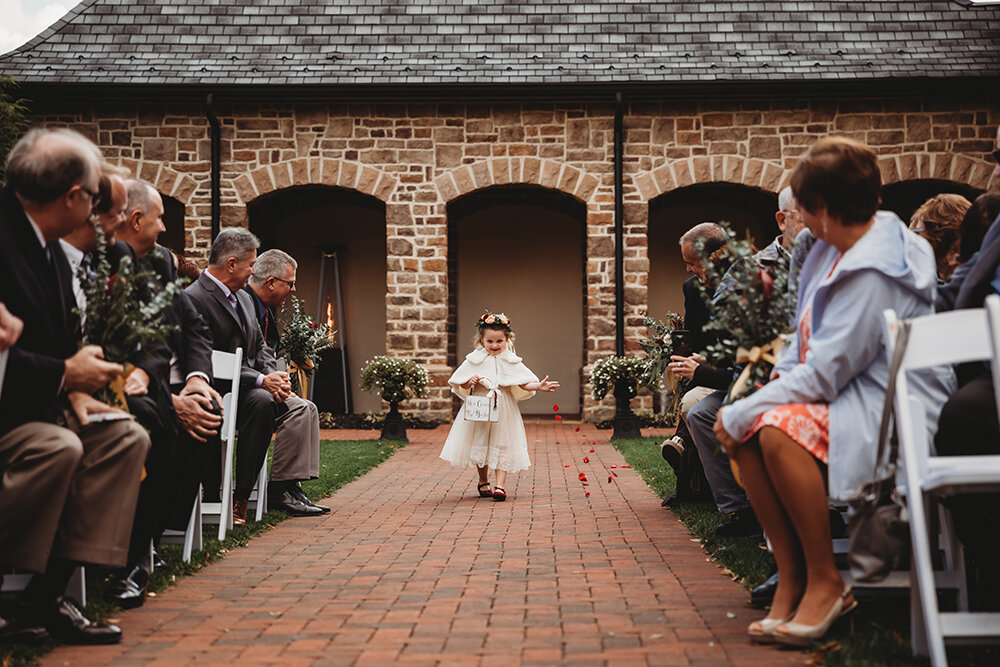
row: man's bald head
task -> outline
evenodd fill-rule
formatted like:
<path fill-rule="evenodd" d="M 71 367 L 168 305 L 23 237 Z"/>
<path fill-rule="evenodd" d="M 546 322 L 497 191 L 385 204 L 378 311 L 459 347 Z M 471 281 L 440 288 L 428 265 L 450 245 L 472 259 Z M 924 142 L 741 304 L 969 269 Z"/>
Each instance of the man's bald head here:
<path fill-rule="evenodd" d="M 100 174 L 102 156 L 99 149 L 90 141 L 78 133 L 64 128 L 55 129 L 35 128 L 26 133 L 10 152 L 7 159 L 6 174 L 7 184 L 25 200 L 38 205 L 48 204 L 62 196 L 75 186 L 79 185 L 92 189 Z"/>

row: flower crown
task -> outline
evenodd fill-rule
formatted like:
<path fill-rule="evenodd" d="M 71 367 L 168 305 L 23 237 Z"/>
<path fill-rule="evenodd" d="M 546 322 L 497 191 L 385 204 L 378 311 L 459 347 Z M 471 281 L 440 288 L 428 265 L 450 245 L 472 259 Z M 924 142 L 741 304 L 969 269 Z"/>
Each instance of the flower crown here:
<path fill-rule="evenodd" d="M 480 331 L 486 328 L 492 328 L 503 329 L 507 331 L 511 331 L 510 320 L 504 313 L 495 314 L 487 311 L 478 319 L 476 326 Z"/>

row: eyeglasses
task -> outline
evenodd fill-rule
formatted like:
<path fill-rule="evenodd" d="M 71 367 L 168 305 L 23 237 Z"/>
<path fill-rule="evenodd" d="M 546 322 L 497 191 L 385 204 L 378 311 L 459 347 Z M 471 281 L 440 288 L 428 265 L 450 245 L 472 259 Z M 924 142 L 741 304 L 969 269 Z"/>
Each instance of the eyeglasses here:
<path fill-rule="evenodd" d="M 275 280 L 280 281 L 287 284 L 291 290 L 295 288 L 296 280 L 292 280 L 290 281 L 276 277 L 271 277 Z"/>
<path fill-rule="evenodd" d="M 91 206 L 94 207 L 98 206 L 102 199 L 100 193 L 92 191 L 82 185 L 77 186 L 90 197 L 91 201 Z"/>

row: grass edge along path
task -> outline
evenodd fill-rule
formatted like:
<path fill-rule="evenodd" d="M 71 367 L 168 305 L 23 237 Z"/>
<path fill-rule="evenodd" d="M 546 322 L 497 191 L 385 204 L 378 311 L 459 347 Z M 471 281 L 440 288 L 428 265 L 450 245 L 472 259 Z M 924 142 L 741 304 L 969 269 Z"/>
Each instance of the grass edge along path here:
<path fill-rule="evenodd" d="M 222 558 L 232 549 L 245 546 L 256 536 L 274 528 L 275 525 L 292 517 L 283 511 L 269 511 L 258 521 L 249 518 L 244 526 L 232 528 L 221 543 L 217 538 L 217 525 L 205 525 L 203 532 L 203 549 L 193 552 L 190 563 L 182 561 L 182 545 L 162 545 L 158 550 L 166 565 L 155 570 L 150 579 L 149 591 L 153 597 L 172 586 L 179 578 L 194 574 L 206 566 Z M 335 491 L 377 467 L 408 443 L 401 441 L 375 440 L 322 440 L 320 444 L 320 478 L 302 483 L 303 491 L 311 500 L 316 501 L 332 495 Z M 121 610 L 114 604 L 104 599 L 104 592 L 108 586 L 111 569 L 91 567 L 87 569 L 87 587 L 88 603 L 84 610 L 88 618 L 116 623 L 116 616 Z M 59 644 L 51 639 L 36 646 L 14 645 L 0 645 L 0 667 L 20 667 L 32 664 Z"/>

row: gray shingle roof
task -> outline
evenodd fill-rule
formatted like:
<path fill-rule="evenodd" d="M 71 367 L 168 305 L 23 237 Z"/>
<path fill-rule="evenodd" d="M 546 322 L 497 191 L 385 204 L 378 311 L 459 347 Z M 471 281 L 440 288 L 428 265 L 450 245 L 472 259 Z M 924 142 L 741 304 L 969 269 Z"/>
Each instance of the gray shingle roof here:
<path fill-rule="evenodd" d="M 924 77 L 995 76 L 1000 73 L 1000 7 L 965 8 L 953 1 L 694 1 L 689 0 L 600 2 L 581 0 L 208 0 L 84 0 L 50 28 L 17 50 L 0 56 L 0 71 L 24 83 L 315 85 L 670 83 L 714 81 L 811 81 Z"/>

